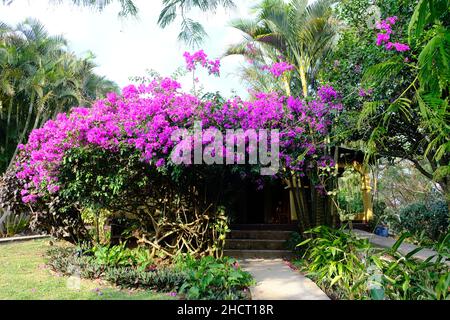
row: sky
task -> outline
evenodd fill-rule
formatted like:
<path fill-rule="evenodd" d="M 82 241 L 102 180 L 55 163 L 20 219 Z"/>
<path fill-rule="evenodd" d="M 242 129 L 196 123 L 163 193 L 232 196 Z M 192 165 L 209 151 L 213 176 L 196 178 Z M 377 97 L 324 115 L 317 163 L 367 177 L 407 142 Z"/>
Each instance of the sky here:
<path fill-rule="evenodd" d="M 118 18 L 119 4 L 108 6 L 102 13 L 91 9 L 76 7 L 68 1 L 58 5 L 52 5 L 49 0 L 15 0 L 8 6 L 0 5 L 0 21 L 14 25 L 29 17 L 35 18 L 42 22 L 51 35 L 63 35 L 69 42 L 69 49 L 82 57 L 90 51 L 95 54 L 97 66 L 96 73 L 116 82 L 122 88 L 130 83 L 129 77 L 145 75 L 145 69 L 152 69 L 158 71 L 161 75 L 170 76 L 176 69 L 184 64 L 183 52 L 193 50 L 176 40 L 179 32 L 179 20 L 164 30 L 157 26 L 157 20 L 162 7 L 161 0 L 135 0 L 140 12 L 137 18 Z M 239 42 L 242 38 L 242 33 L 229 26 L 230 19 L 239 18 L 247 18 L 251 16 L 250 7 L 254 5 L 255 1 L 236 0 L 237 5 L 235 9 L 228 10 L 220 9 L 214 14 L 210 13 L 206 15 L 195 11 L 190 14 L 193 19 L 201 22 L 207 31 L 209 36 L 202 47 L 210 58 L 216 58 L 221 56 L 229 44 Z M 226 96 L 230 95 L 234 89 L 239 95 L 245 95 L 247 91 L 243 87 L 238 75 L 240 66 L 245 63 L 243 57 L 231 56 L 222 59 L 221 78 L 208 76 L 206 72 L 200 73 L 199 77 L 206 91 L 219 91 Z M 191 78 L 180 79 L 186 91 L 190 89 Z"/>

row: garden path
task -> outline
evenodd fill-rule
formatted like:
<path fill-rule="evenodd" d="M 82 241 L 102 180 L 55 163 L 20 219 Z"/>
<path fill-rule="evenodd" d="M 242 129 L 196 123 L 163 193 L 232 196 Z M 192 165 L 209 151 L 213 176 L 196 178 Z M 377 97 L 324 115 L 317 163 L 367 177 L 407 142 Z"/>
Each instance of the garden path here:
<path fill-rule="evenodd" d="M 386 237 L 382 237 L 362 230 L 354 229 L 353 232 L 359 237 L 368 239 L 370 243 L 376 246 L 384 248 L 390 248 L 395 244 L 396 240 L 392 238 Z M 437 252 L 433 251 L 434 250 L 424 248 L 413 255 L 414 258 L 424 261 L 430 257 L 437 255 Z M 397 250 L 403 255 L 405 255 L 419 247 L 415 245 L 403 242 Z M 450 260 L 445 263 L 450 266 Z"/>
<path fill-rule="evenodd" d="M 239 261 L 244 270 L 248 271 L 256 281 L 256 285 L 250 288 L 253 300 L 329 300 L 329 298 L 315 283 L 298 272 L 293 271 L 282 259 L 244 259 Z"/>

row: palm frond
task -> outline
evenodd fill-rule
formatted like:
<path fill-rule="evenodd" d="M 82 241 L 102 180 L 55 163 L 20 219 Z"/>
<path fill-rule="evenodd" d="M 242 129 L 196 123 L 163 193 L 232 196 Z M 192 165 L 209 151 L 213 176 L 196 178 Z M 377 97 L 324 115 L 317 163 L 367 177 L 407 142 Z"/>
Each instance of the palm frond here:
<path fill-rule="evenodd" d="M 427 25 L 432 23 L 448 11 L 448 9 L 450 6 L 450 0 L 420 0 L 416 6 L 410 21 L 408 28 L 409 42 L 411 43 L 414 37 L 416 38 L 419 37 L 424 30 Z"/>
<path fill-rule="evenodd" d="M 384 62 L 374 65 L 368 68 L 363 77 L 362 82 L 370 85 L 377 86 L 382 84 L 399 74 L 403 67 L 403 64 L 399 62 L 396 58 L 394 58 Z"/>
<path fill-rule="evenodd" d="M 420 69 L 419 76 L 422 85 L 425 89 L 425 91 L 441 91 L 448 88 L 450 81 L 450 31 L 444 28 L 440 28 L 437 33 L 424 47 L 419 55 L 418 60 Z"/>
<path fill-rule="evenodd" d="M 202 25 L 198 22 L 194 21 L 189 18 L 185 18 L 181 24 L 181 28 L 180 32 L 178 36 L 178 40 L 183 42 L 192 47 L 198 47 L 204 40 L 207 34 Z"/>

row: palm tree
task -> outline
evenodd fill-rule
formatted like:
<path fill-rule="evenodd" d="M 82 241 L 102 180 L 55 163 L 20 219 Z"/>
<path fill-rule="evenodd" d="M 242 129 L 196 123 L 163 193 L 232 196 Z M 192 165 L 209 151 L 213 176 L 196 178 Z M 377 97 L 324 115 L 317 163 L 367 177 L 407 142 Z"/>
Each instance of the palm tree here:
<path fill-rule="evenodd" d="M 117 1 L 120 4 L 121 8 L 118 14 L 122 17 L 127 16 L 134 16 L 138 14 L 138 9 L 135 4 L 133 0 L 49 0 L 50 3 L 59 4 L 66 2 L 70 2 L 75 5 L 80 6 L 89 7 L 99 11 L 102 11 L 108 6 Z M 12 4 L 15 0 L 2 0 L 3 5 L 8 5 Z"/>
<path fill-rule="evenodd" d="M 202 25 L 198 22 L 193 20 L 186 15 L 191 9 L 198 9 L 203 12 L 213 11 L 214 13 L 220 5 L 225 8 L 229 8 L 234 7 L 234 0 L 162 0 L 164 7 L 161 12 L 158 21 L 160 27 L 164 28 L 174 22 L 179 15 L 181 18 L 181 30 L 177 38 L 192 47 L 200 46 L 207 34 Z"/>
<path fill-rule="evenodd" d="M 234 0 L 162 0 L 163 8 L 160 13 L 158 21 L 159 26 L 164 28 L 174 22 L 179 15 L 181 18 L 181 30 L 177 38 L 192 47 L 200 46 L 207 34 L 203 26 L 186 15 L 193 9 L 198 9 L 203 12 L 213 11 L 214 13 L 219 7 L 230 8 L 234 6 Z M 99 11 L 103 11 L 103 9 L 113 3 L 118 2 L 121 7 L 118 15 L 121 17 L 134 16 L 138 14 L 139 10 L 134 0 L 48 0 L 52 3 L 59 4 L 65 2 L 70 2 L 78 6 L 89 7 Z M 8 5 L 14 2 L 14 0 L 1 0 L 4 4 Z"/>
<path fill-rule="evenodd" d="M 319 0 L 309 5 L 307 0 L 292 0 L 286 4 L 283 0 L 264 0 L 254 8 L 257 14 L 256 18 L 248 20 L 240 19 L 232 22 L 232 26 L 244 33 L 244 39 L 239 43 L 228 48 L 226 55 L 238 54 L 253 58 L 257 56 L 264 61 L 277 61 L 280 55 L 294 66 L 301 86 L 301 92 L 305 97 L 315 84 L 316 75 L 320 65 L 333 46 L 338 30 L 338 22 L 333 18 L 331 6 L 336 1 L 330 0 Z"/>
<path fill-rule="evenodd" d="M 0 171 L 12 164 L 12 160 L 17 152 L 17 145 L 24 142 L 30 131 L 41 126 L 44 122 L 53 117 L 58 113 L 68 111 L 70 107 L 82 104 L 89 105 L 96 99 L 103 97 L 109 91 L 119 91 L 114 83 L 94 74 L 93 55 L 81 60 L 73 54 L 67 51 L 66 40 L 59 36 L 50 36 L 38 21 L 29 19 L 13 28 L 0 23 L 0 146 L 1 150 L 0 165 Z"/>
<path fill-rule="evenodd" d="M 316 85 L 316 75 L 322 62 L 331 50 L 337 36 L 339 23 L 332 15 L 332 4 L 336 1 L 330 0 L 318 0 L 308 6 L 308 0 L 291 0 L 287 3 L 282 0 L 264 0 L 254 7 L 256 15 L 254 19 L 239 19 L 232 22 L 232 26 L 243 32 L 245 36 L 241 42 L 229 47 L 225 55 L 241 54 L 252 62 L 252 66 L 244 69 L 244 79 L 251 83 L 256 84 L 256 89 L 263 89 L 276 90 L 277 86 L 285 91 L 286 95 L 302 95 L 306 98 Z M 313 226 L 327 223 L 331 224 L 333 220 L 330 207 L 325 203 L 325 199 L 319 194 L 315 188 L 308 188 L 305 181 L 294 171 L 285 181 L 290 190 L 292 209 L 298 218 L 300 230 L 304 231 Z M 295 67 L 294 71 L 283 76 L 280 83 L 261 71 L 261 67 L 281 60 L 286 61 Z M 314 172 L 309 172 L 309 180 L 313 181 Z"/>

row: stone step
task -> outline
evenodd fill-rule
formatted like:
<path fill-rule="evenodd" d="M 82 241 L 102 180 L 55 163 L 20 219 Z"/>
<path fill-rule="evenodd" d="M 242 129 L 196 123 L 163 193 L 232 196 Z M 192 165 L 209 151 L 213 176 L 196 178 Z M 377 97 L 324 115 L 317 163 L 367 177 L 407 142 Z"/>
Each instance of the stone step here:
<path fill-rule="evenodd" d="M 274 259 L 287 258 L 292 257 L 293 253 L 288 250 L 237 250 L 225 249 L 223 255 L 235 258 L 246 259 L 258 258 L 267 259 Z"/>
<path fill-rule="evenodd" d="M 228 239 L 249 239 L 270 240 L 288 240 L 293 231 L 283 231 L 263 230 L 232 230 L 227 236 Z"/>
<path fill-rule="evenodd" d="M 229 227 L 233 230 L 259 230 L 270 231 L 268 230 L 277 231 L 298 231 L 298 225 L 296 224 L 233 224 Z"/>
<path fill-rule="evenodd" d="M 285 240 L 271 240 L 263 239 L 265 240 L 255 239 L 228 239 L 225 244 L 225 249 L 242 250 L 285 250 Z"/>

